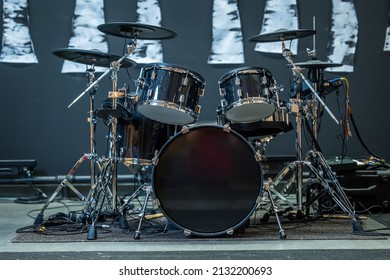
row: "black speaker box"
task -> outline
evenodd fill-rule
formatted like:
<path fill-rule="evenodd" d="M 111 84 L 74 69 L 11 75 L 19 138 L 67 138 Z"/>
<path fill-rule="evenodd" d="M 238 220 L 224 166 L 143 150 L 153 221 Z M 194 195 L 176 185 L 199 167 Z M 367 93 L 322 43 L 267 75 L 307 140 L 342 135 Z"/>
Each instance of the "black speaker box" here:
<path fill-rule="evenodd" d="M 390 212 L 390 170 L 386 169 L 387 170 L 360 170 L 341 172 L 337 172 L 337 178 L 344 191 L 354 205 L 357 211 L 364 211 L 368 210 L 371 212 Z"/>

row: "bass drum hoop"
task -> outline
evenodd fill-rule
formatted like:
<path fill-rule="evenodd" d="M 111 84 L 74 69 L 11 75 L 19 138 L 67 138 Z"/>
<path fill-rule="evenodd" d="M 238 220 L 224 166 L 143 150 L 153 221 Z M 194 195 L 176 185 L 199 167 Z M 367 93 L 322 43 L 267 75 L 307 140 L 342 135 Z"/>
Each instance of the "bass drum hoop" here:
<path fill-rule="evenodd" d="M 153 163 L 151 179 L 153 192 L 155 196 L 156 202 L 165 217 L 179 228 L 184 230 L 185 235 L 208 236 L 230 235 L 247 221 L 256 209 L 263 186 L 261 165 L 255 150 L 245 138 L 228 127 L 212 124 L 203 124 L 183 129 L 169 140 L 158 153 Z M 227 140 L 220 143 L 214 142 L 215 148 L 223 146 L 227 153 L 234 147 L 243 149 L 234 151 L 234 159 L 230 159 L 221 153 L 221 159 L 222 163 L 218 161 L 219 157 L 207 156 L 206 165 L 216 159 L 223 167 L 215 164 L 211 164 L 217 169 L 232 165 L 222 172 L 213 169 L 206 185 L 199 184 L 195 187 L 187 187 L 196 181 L 205 182 L 205 167 L 194 169 L 192 163 L 197 163 L 196 159 L 183 157 L 185 153 L 187 157 L 191 151 L 196 154 L 205 149 L 210 149 L 210 145 L 195 140 L 204 140 L 208 137 L 220 139 L 222 135 L 226 135 Z M 233 175 L 232 184 L 226 183 L 230 178 L 221 179 L 223 188 L 217 183 L 221 183 L 217 177 L 227 172 L 226 176 Z M 210 191 L 209 185 L 219 189 L 211 190 L 212 194 L 207 193 Z M 207 222 L 203 221 L 195 222 L 201 217 L 206 218 Z M 174 172 L 167 172 L 167 162 L 169 166 Z M 178 152 L 177 165 L 172 164 L 175 160 Z M 213 209 L 208 212 L 203 211 L 208 207 Z M 228 204 L 227 209 L 218 206 Z M 194 205 L 194 209 L 189 209 L 189 204 Z M 218 205 L 215 212 L 213 202 Z M 168 191 L 160 188 L 168 186 Z M 236 163 L 237 156 L 242 158 Z M 238 167 L 242 170 L 236 170 L 232 167 Z M 229 193 L 229 189 L 234 191 L 237 193 Z M 187 148 L 190 141 L 193 145 Z M 184 213 L 184 222 L 181 214 Z M 243 177 L 238 178 L 237 173 Z M 205 193 L 207 197 L 200 196 Z M 203 129 L 205 135 L 201 134 Z M 250 157 L 245 158 L 249 153 Z M 178 170 L 178 166 L 183 170 Z M 164 181 L 160 186 L 160 181 Z"/>

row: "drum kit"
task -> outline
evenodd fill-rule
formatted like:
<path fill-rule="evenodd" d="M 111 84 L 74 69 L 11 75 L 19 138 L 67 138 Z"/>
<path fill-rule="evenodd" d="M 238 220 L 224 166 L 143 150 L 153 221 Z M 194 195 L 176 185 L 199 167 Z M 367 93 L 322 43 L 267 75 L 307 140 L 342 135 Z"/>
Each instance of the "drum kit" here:
<path fill-rule="evenodd" d="M 270 202 L 268 213 L 275 215 L 278 222 L 280 239 L 287 238 L 277 214 L 281 211 L 275 200 L 286 199 L 275 188 L 287 175 L 293 173 L 287 183 L 289 187 L 296 180 L 297 206 L 291 205 L 299 213 L 304 213 L 308 206 L 326 193 L 332 197 L 341 209 L 351 217 L 355 230 L 360 224 L 352 207 L 320 152 L 315 148 L 303 159 L 300 147 L 301 122 L 305 117 L 304 112 L 311 111 L 310 116 L 315 134 L 316 113 L 320 104 L 331 114 L 318 94 L 319 77 L 325 67 L 335 67 L 340 64 L 324 62 L 315 59 L 302 63 L 294 63 L 291 58 L 291 52 L 283 46 L 285 41 L 315 35 L 315 30 L 283 30 L 251 37 L 250 42 L 264 42 L 279 41 L 282 45 L 282 53 L 298 80 L 303 81 L 311 92 L 310 104 L 305 109 L 299 91 L 289 104 L 279 99 L 277 83 L 270 71 L 261 67 L 243 67 L 226 73 L 218 82 L 221 99 L 220 105 L 216 109 L 216 123 L 206 124 L 197 124 L 201 109 L 199 102 L 205 92 L 205 79 L 199 74 L 187 68 L 178 65 L 163 63 L 146 64 L 141 70 L 136 83 L 136 93 L 129 93 L 127 89 L 116 89 L 119 68 L 132 67 L 137 63 L 128 58 L 136 48 L 137 39 L 158 40 L 176 38 L 176 33 L 165 28 L 138 23 L 116 22 L 99 25 L 98 29 L 105 34 L 130 39 L 126 53 L 121 57 L 96 51 L 73 49 L 54 49 L 53 54 L 63 59 L 93 66 L 87 70 L 88 86 L 69 106 L 73 105 L 84 95 L 89 93 L 90 151 L 79 159 L 46 203 L 33 224 L 38 225 L 42 222 L 44 212 L 63 187 L 68 186 L 84 201 L 83 214 L 76 221 L 86 223 L 89 227 L 87 239 L 92 240 L 96 238 L 96 225 L 102 212 L 108 211 L 118 216 L 120 228 L 128 228 L 126 213 L 130 202 L 144 192 L 145 196 L 134 238 L 139 239 L 148 201 L 151 195 L 165 218 L 174 225 L 183 230 L 185 235 L 216 236 L 233 233 L 246 224 L 249 218 L 267 196 Z M 291 112 L 297 119 L 297 160 L 288 165 L 273 179 L 263 180 L 263 172 L 261 164 L 267 143 L 275 136 L 294 129 L 288 117 Z M 124 202 L 117 196 L 118 163 L 127 166 L 139 183 L 138 189 Z M 91 186 L 86 198 L 70 183 L 71 177 L 82 162 L 90 159 Z M 95 150 L 95 128 L 98 118 L 109 127 L 108 140 L 110 149 L 107 156 L 99 157 Z M 305 165 L 310 169 L 312 182 L 321 186 L 312 201 L 302 202 L 302 169 Z M 99 81 L 111 72 L 112 89 L 99 109 L 94 108 L 94 97 Z M 94 80 L 94 65 L 109 68 L 98 79 Z M 313 72 L 310 82 L 303 76 L 301 66 Z"/>

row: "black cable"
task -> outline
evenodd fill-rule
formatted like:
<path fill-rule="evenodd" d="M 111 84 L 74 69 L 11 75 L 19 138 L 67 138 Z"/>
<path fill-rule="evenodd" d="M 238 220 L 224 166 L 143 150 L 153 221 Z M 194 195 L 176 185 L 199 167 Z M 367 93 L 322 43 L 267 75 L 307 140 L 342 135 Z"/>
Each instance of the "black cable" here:
<path fill-rule="evenodd" d="M 311 140 L 315 147 L 318 152 L 322 153 L 321 149 L 317 140 L 318 139 L 315 139 L 313 132 L 309 123 L 307 119 L 305 119 L 305 123 L 310 136 Z"/>
<path fill-rule="evenodd" d="M 363 140 L 357 128 L 352 112 L 350 114 L 350 118 L 355 131 L 358 138 L 360 142 L 366 151 L 372 156 L 378 159 L 382 158 L 378 156 L 371 152 L 366 145 Z"/>
<path fill-rule="evenodd" d="M 344 132 L 343 132 L 337 135 L 338 140 L 339 138 L 342 142 L 341 153 L 341 161 L 342 163 L 347 153 L 346 137 L 344 134 Z M 336 92 L 337 100 L 336 98 L 338 109 L 339 109 L 340 119 L 340 120 L 344 120 L 344 118 L 339 98 L 340 98 L 339 89 L 337 89 Z"/>

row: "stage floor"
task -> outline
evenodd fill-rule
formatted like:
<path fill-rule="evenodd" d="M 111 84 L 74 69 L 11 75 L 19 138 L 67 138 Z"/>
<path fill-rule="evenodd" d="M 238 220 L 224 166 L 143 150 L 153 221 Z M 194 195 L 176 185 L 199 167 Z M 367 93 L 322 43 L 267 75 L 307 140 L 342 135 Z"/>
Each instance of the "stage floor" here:
<path fill-rule="evenodd" d="M 33 225 L 36 215 L 44 204 L 26 204 L 16 203 L 11 199 L 0 200 L 1 225 L 0 230 L 0 259 L 7 260 L 14 260 L 19 259 L 32 260 L 36 259 L 40 260 L 55 259 L 95 260 L 110 259 L 116 260 L 127 259 L 158 259 L 241 259 L 284 260 L 316 260 L 320 259 L 331 260 L 357 260 L 361 259 L 372 260 L 390 260 L 390 243 L 387 235 L 380 238 L 354 239 L 324 239 L 294 240 L 287 238 L 283 240 L 275 238 L 269 240 L 262 238 L 239 239 L 239 238 L 190 239 L 183 238 L 179 240 L 149 240 L 142 237 L 138 240 L 110 242 L 89 240 L 74 242 L 41 242 L 37 243 L 31 242 L 13 242 L 19 229 Z M 364 222 L 365 227 L 371 230 L 376 229 L 382 229 L 389 226 L 373 218 L 386 214 L 376 214 L 372 217 L 367 216 Z M 52 204 L 53 210 L 59 212 L 54 206 L 63 207 L 61 203 Z M 390 230 L 386 229 L 379 232 L 387 234 Z M 275 235 L 279 234 L 275 228 Z"/>

